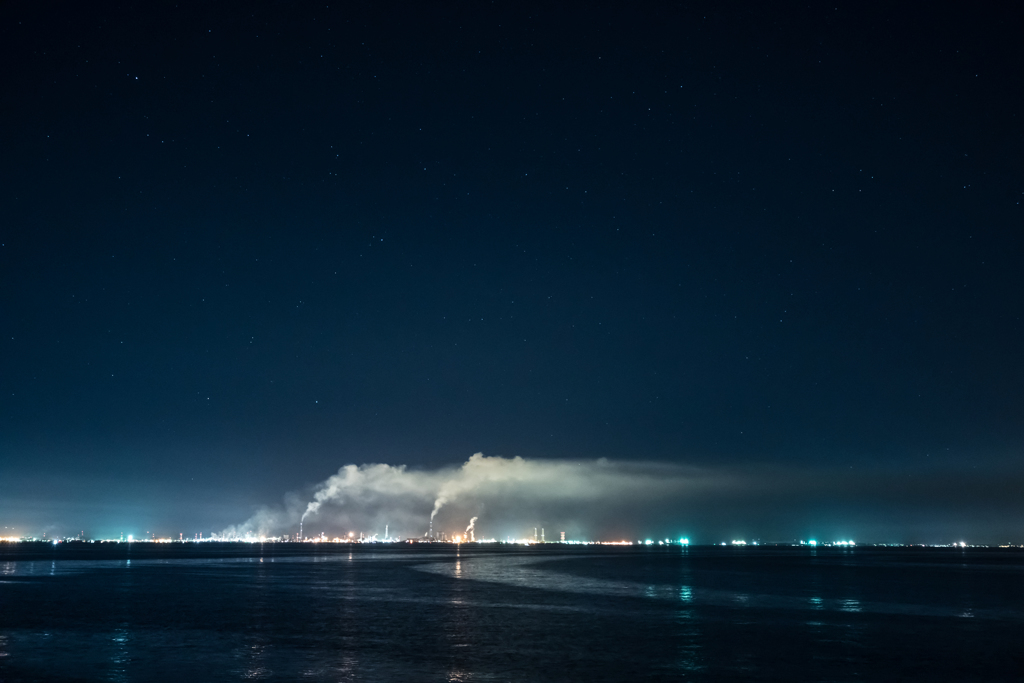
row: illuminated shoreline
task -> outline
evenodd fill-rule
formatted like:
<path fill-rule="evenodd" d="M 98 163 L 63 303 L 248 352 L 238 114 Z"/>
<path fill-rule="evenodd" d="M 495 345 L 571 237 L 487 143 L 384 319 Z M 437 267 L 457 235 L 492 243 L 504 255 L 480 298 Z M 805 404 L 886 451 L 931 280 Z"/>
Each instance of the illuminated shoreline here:
<path fill-rule="evenodd" d="M 839 549 L 870 548 L 951 548 L 955 549 L 978 548 L 1024 548 L 1024 543 L 978 544 L 955 542 L 942 544 L 900 543 L 856 543 L 852 541 L 822 542 L 818 541 L 776 542 L 767 543 L 738 541 L 697 544 L 691 543 L 686 539 L 653 541 L 601 540 L 536 541 L 532 539 L 512 539 L 508 540 L 486 539 L 467 541 L 442 540 L 417 538 L 407 539 L 390 538 L 386 539 L 337 537 L 333 538 L 316 537 L 298 540 L 285 537 L 201 538 L 184 539 L 162 538 L 101 539 L 67 538 L 53 540 L 34 537 L 0 537 L 0 547 L 7 545 L 120 545 L 204 545 L 213 544 L 250 546 L 264 544 L 301 547 L 308 546 L 380 545 L 385 546 L 414 546 L 429 545 L 449 547 L 540 546 L 605 546 L 624 547 L 735 548 L 777 548 L 786 547 L 813 550 L 828 548 Z"/>

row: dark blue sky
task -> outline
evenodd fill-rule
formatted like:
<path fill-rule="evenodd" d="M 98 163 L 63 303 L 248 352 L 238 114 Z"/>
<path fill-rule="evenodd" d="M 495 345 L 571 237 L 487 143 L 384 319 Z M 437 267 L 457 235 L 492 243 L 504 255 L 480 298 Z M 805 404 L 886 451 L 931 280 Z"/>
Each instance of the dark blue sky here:
<path fill-rule="evenodd" d="M 458 464 L 471 454 L 665 461 L 713 467 L 867 468 L 891 474 L 1024 482 L 1024 328 L 1022 324 L 1022 17 L 996 5 L 944 10 L 858 3 L 755 6 L 543 4 L 387 5 L 144 3 L 74 8 L 12 2 L 0 4 L 0 54 L 6 67 L 0 102 L 0 522 L 29 532 L 87 525 L 98 533 L 132 523 L 188 532 L 217 528 L 351 463 Z M 994 494 L 981 482 L 963 505 L 987 505 Z M 1020 505 L 999 513 L 1010 527 L 1024 520 Z"/>

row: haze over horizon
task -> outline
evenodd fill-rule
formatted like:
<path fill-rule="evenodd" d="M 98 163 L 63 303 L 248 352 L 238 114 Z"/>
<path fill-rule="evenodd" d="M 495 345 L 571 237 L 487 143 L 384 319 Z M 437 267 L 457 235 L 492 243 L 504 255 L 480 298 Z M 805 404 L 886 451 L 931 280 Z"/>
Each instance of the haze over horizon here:
<path fill-rule="evenodd" d="M 395 6 L 156 3 L 61 8 L 13 2 L 0 5 L 0 54 L 8 68 L 0 105 L 0 527 L 25 535 L 210 534 L 261 519 L 284 530 L 340 473 L 375 481 L 332 498 L 309 517 L 310 531 L 388 524 L 405 535 L 422 534 L 441 490 L 462 487 L 437 513 L 439 523 L 501 537 L 541 525 L 594 538 L 687 535 L 698 542 L 853 538 L 869 542 L 1024 542 L 1024 285 L 1021 12 L 1004 7 L 901 10 L 872 3 L 778 5 L 773 7 L 529 5 Z M 465 472 L 476 452 L 478 472 L 515 472 L 475 479 Z"/>

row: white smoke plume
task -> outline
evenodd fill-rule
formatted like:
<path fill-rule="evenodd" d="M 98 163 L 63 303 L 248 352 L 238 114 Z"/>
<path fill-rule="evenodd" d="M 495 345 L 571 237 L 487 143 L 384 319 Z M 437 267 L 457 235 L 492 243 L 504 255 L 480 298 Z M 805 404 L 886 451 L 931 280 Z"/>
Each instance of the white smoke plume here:
<path fill-rule="evenodd" d="M 475 527 L 475 523 L 479 517 L 474 516 L 470 521 L 470 522 L 466 529 L 466 533 L 470 535 L 470 541 L 475 541 L 475 535 L 474 531 Z"/>
<path fill-rule="evenodd" d="M 1008 533 L 1020 527 L 1024 512 L 1020 491 L 1024 484 L 1024 472 L 1017 459 L 1007 461 L 999 470 L 980 474 L 957 463 L 936 464 L 909 477 L 899 463 L 858 469 L 810 464 L 775 465 L 751 463 L 701 468 L 661 463 L 599 460 L 541 460 L 484 456 L 478 452 L 461 465 L 424 471 L 385 464 L 347 465 L 305 494 L 288 493 L 282 506 L 261 508 L 244 523 L 224 529 L 219 538 L 294 535 L 303 519 L 308 535 L 380 534 L 389 525 L 393 536 L 422 537 L 432 521 L 437 531 L 451 535 L 463 527 L 454 521 L 473 518 L 467 531 L 473 531 L 477 519 L 486 523 L 489 537 L 529 537 L 534 526 L 564 531 L 569 539 L 618 539 L 659 538 L 678 533 L 707 543 L 747 537 L 788 542 L 813 535 L 892 542 L 947 542 L 953 534 L 996 528 Z M 984 542 L 997 539 L 989 530 Z"/>
<path fill-rule="evenodd" d="M 542 522 L 581 530 L 599 520 L 607 521 L 612 512 L 637 511 L 647 505 L 663 503 L 675 498 L 730 486 L 727 479 L 700 469 L 667 464 L 614 462 L 605 459 L 576 461 L 491 457 L 476 453 L 460 466 L 421 471 L 387 464 L 347 465 L 315 487 L 311 500 L 303 507 L 293 501 L 282 508 L 263 508 L 244 523 L 224 530 L 220 537 L 270 536 L 294 532 L 301 520 L 309 530 L 322 528 L 328 535 L 343 534 L 351 530 L 370 532 L 387 524 L 404 537 L 421 535 L 446 507 L 454 508 L 449 518 L 473 508 L 487 515 L 489 528 L 511 534 Z M 478 517 L 474 516 L 467 531 L 472 531 Z"/>

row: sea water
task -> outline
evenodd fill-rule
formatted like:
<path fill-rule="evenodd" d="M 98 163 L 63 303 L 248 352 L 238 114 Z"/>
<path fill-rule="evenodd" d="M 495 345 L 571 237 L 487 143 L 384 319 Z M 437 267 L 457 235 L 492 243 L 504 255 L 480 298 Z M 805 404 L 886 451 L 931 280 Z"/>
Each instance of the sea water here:
<path fill-rule="evenodd" d="M 228 681 L 232 680 L 387 681 L 898 681 L 1024 681 L 1024 551 L 989 549 L 714 547 L 493 546 L 481 545 L 187 544 L 166 549 L 153 544 L 83 545 L 74 548 L 0 548 L 0 681 Z"/>

